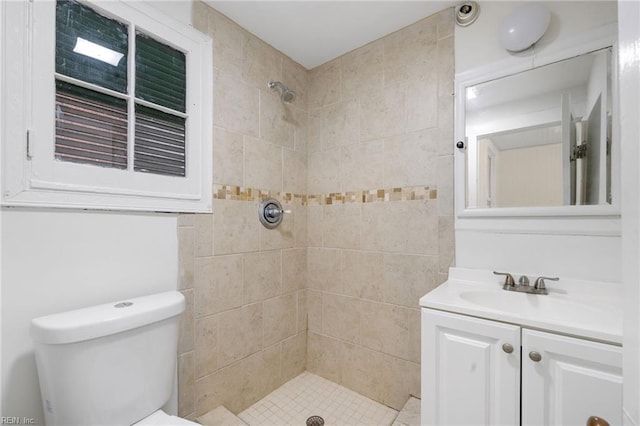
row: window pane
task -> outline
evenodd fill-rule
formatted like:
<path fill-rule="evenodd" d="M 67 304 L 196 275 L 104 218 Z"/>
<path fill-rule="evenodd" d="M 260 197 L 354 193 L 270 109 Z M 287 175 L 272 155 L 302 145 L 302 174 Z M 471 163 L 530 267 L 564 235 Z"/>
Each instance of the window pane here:
<path fill-rule="evenodd" d="M 134 169 L 136 171 L 175 176 L 185 176 L 186 161 L 185 156 L 185 119 L 142 106 L 136 104 L 136 115 Z"/>
<path fill-rule="evenodd" d="M 138 33 L 136 37 L 136 97 L 181 112 L 185 112 L 186 74 L 185 54 L 142 34 Z"/>
<path fill-rule="evenodd" d="M 56 71 L 61 74 L 91 83 L 126 94 L 127 86 L 127 61 L 128 43 L 127 26 L 98 14 L 93 10 L 74 1 L 58 1 L 56 8 Z"/>
<path fill-rule="evenodd" d="M 55 155 L 58 160 L 68 161 L 123 169 L 127 169 L 127 108 L 126 101 L 59 81 L 56 84 L 56 128 Z"/>

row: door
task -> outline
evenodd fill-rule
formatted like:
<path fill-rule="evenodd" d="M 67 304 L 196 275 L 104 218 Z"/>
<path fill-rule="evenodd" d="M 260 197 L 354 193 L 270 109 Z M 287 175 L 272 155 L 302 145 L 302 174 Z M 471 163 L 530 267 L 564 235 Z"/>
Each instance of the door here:
<path fill-rule="evenodd" d="M 422 425 L 519 425 L 520 357 L 520 328 L 517 326 L 428 309 L 422 309 Z"/>
<path fill-rule="evenodd" d="M 622 425 L 622 351 L 621 347 L 537 331 L 522 329 L 522 425 L 532 425 L 584 426 L 590 416 L 597 416 L 606 420 L 612 425 Z"/>
<path fill-rule="evenodd" d="M 586 163 L 586 204 L 602 204 L 607 202 L 607 115 L 609 94 L 608 93 L 608 67 L 609 49 L 596 53 L 593 61 L 587 96 L 586 133 L 587 154 Z"/>
<path fill-rule="evenodd" d="M 598 98 L 588 116 L 586 137 L 587 153 L 586 200 L 586 204 L 598 204 L 605 201 L 605 194 L 606 188 L 603 184 L 604 180 L 601 175 L 605 169 L 601 163 L 607 160 L 602 153 L 606 153 L 606 133 L 603 136 L 603 131 L 606 131 L 606 127 L 602 124 L 602 113 L 603 113 L 601 96 Z M 605 149 L 601 149 L 604 144 Z"/>
<path fill-rule="evenodd" d="M 562 144 L 562 164 L 563 182 L 562 186 L 563 190 L 563 205 L 576 205 L 576 161 L 571 159 L 576 147 L 576 134 L 574 124 L 574 118 L 571 112 L 571 101 L 569 92 L 561 94 L 561 104 L 562 118 L 561 122 Z"/>

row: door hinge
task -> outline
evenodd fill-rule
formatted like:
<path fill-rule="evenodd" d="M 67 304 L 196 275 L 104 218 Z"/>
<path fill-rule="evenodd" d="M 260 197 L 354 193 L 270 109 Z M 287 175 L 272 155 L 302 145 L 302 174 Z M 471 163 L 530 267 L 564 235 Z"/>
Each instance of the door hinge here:
<path fill-rule="evenodd" d="M 575 161 L 579 159 L 583 158 L 587 156 L 587 145 L 585 144 L 580 144 L 582 145 L 578 145 L 573 148 L 573 152 L 571 154 L 570 161 Z"/>
<path fill-rule="evenodd" d="M 27 130 L 26 135 L 26 155 L 27 159 L 31 159 L 32 158 L 31 145 L 31 141 L 30 132 L 31 131 Z"/>

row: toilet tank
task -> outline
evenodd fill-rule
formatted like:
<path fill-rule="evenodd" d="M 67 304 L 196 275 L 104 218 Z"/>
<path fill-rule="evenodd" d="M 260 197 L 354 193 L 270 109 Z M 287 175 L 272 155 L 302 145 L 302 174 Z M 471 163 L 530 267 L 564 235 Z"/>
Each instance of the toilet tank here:
<path fill-rule="evenodd" d="M 31 334 L 35 344 L 35 353 L 44 411 L 47 425 L 110 425 L 131 425 L 161 408 L 170 398 L 173 391 L 176 368 L 179 315 L 184 311 L 185 301 L 181 293 L 173 291 L 46 316 L 32 320 Z"/>

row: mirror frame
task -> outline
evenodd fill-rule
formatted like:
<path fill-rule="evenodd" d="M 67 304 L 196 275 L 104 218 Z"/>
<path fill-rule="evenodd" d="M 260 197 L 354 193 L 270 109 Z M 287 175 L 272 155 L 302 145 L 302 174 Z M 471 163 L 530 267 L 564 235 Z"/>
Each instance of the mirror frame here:
<path fill-rule="evenodd" d="M 570 233 L 585 234 L 619 234 L 619 221 L 621 209 L 620 178 L 620 160 L 622 143 L 619 128 L 619 108 L 617 24 L 607 26 L 594 33 L 585 34 L 571 46 L 560 47 L 552 52 L 537 53 L 532 57 L 512 57 L 463 72 L 455 74 L 455 90 L 454 169 L 455 210 L 458 229 L 487 229 L 487 225 L 475 220 L 466 221 L 464 227 L 459 224 L 461 219 L 485 218 L 490 219 L 512 218 L 512 224 L 507 226 L 506 232 L 516 232 L 520 229 L 516 222 L 522 218 L 538 218 L 549 222 L 548 218 L 597 218 L 614 219 L 615 225 L 594 228 L 585 222 L 583 226 L 571 227 Z M 471 86 L 511 75 L 608 47 L 612 48 L 611 68 L 612 84 L 612 139 L 617 142 L 612 151 L 612 204 L 544 207 L 472 208 L 467 208 L 466 201 L 467 179 L 466 156 L 467 146 L 465 128 L 466 104 L 466 88 Z M 461 149 L 455 146 L 458 141 L 464 141 L 465 147 Z M 495 223 L 488 228 L 502 228 Z M 550 225 L 551 230 L 557 226 Z"/>

